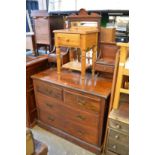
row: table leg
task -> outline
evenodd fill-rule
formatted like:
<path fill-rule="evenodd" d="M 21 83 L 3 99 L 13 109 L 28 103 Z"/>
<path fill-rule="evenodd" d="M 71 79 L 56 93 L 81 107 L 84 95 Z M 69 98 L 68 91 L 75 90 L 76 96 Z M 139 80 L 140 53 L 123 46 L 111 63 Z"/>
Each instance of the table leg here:
<path fill-rule="evenodd" d="M 82 51 L 81 60 L 81 78 L 84 79 L 85 77 L 86 61 L 86 50 L 80 50 Z"/>
<path fill-rule="evenodd" d="M 59 47 L 56 48 L 57 62 L 57 71 L 58 75 L 60 75 L 61 63 L 60 49 Z"/>
<path fill-rule="evenodd" d="M 92 76 L 94 76 L 95 72 L 95 66 L 96 58 L 97 50 L 97 46 L 94 46 L 92 49 L 92 53 L 93 51 L 92 56 Z"/>

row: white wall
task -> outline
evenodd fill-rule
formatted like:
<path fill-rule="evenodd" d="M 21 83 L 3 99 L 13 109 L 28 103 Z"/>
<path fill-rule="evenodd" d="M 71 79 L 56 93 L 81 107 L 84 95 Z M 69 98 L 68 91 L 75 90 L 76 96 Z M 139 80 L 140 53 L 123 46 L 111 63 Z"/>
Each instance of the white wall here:
<path fill-rule="evenodd" d="M 38 0 L 39 8 L 39 10 L 46 10 L 47 9 L 46 6 L 46 0 Z"/>
<path fill-rule="evenodd" d="M 49 11 L 68 11 L 78 10 L 82 8 L 85 8 L 87 10 L 118 10 L 116 9 L 121 10 L 129 10 L 129 2 L 131 1 L 127 0 L 49 0 L 49 2 L 51 1 L 52 2 L 56 2 L 54 3 L 55 5 L 55 9 L 53 10 L 53 3 L 49 3 L 50 5 L 49 6 Z M 59 2 L 59 6 L 58 4 Z"/>

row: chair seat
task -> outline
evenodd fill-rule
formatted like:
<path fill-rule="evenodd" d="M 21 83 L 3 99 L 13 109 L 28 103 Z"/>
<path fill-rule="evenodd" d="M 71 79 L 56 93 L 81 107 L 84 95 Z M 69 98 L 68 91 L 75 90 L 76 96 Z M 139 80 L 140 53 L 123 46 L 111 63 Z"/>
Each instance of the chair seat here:
<path fill-rule="evenodd" d="M 67 48 L 60 48 L 61 52 L 60 57 L 61 55 L 62 63 L 63 64 L 64 64 L 68 62 L 69 62 L 69 53 Z M 48 62 L 55 62 L 56 64 L 57 60 L 56 52 L 52 52 L 54 53 L 50 53 L 48 56 Z"/>
<path fill-rule="evenodd" d="M 105 65 L 114 66 L 115 64 L 114 60 L 110 59 L 101 59 L 103 58 L 99 59 L 95 62 L 98 64 L 102 64 Z"/>

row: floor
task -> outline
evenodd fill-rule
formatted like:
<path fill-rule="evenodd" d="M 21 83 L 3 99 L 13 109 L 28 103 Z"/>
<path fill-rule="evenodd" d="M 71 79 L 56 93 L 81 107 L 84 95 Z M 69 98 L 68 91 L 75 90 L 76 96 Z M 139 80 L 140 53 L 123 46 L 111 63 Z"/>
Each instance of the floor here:
<path fill-rule="evenodd" d="M 68 141 L 51 133 L 52 132 L 48 132 L 48 131 L 43 129 L 36 125 L 32 128 L 32 132 L 34 136 L 34 138 L 40 141 L 45 143 L 46 144 L 47 144 L 49 151 L 48 155 L 95 155 L 95 154 L 88 151 Z"/>

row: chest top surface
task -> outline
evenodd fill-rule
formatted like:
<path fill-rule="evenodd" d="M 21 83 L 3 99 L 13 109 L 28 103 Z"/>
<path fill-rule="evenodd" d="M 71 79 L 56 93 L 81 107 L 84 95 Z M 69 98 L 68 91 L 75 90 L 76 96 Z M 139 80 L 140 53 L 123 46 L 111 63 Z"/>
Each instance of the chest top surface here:
<path fill-rule="evenodd" d="M 57 73 L 57 72 L 56 68 L 51 68 L 46 70 L 32 76 L 32 78 L 53 84 L 59 85 L 64 87 L 66 88 L 70 88 L 76 90 L 78 90 L 82 92 L 87 93 L 98 96 L 106 98 L 110 97 L 109 96 L 111 91 L 111 87 L 112 83 L 111 79 L 96 77 L 92 78 L 92 75 L 89 73 L 87 73 L 85 79 L 83 80 L 81 80 L 80 76 L 81 76 L 80 72 L 75 72 L 63 69 L 60 75 L 60 77 Z"/>

